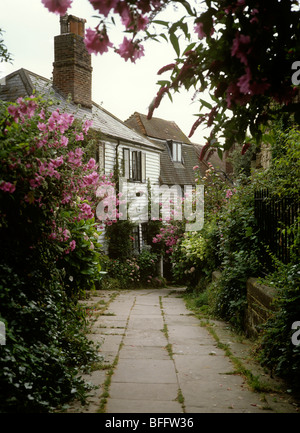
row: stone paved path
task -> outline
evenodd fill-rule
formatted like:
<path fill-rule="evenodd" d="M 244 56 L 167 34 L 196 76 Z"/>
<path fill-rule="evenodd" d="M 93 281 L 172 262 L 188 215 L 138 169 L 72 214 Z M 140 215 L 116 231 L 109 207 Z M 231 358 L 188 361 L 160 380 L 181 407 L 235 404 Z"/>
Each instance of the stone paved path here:
<path fill-rule="evenodd" d="M 93 324 L 90 338 L 101 343 L 100 351 L 105 369 L 96 370 L 86 379 L 100 387 L 93 391 L 87 406 L 73 405 L 68 412 L 143 413 L 248 413 L 256 413 L 297 412 L 298 408 L 292 401 L 288 394 L 269 392 L 262 395 L 250 390 L 244 377 L 236 373 L 236 368 L 224 351 L 218 347 L 217 341 L 186 306 L 180 295 L 182 288 L 168 288 L 164 289 L 149 289 L 114 292 L 100 291 L 85 303 L 95 307 Z M 219 339 L 230 348 L 231 353 L 239 358 L 249 369 L 249 345 L 231 334 L 225 323 L 213 321 L 211 325 Z M 263 381 L 268 381 L 273 387 L 279 384 L 270 378 L 259 367 L 251 365 L 261 377 Z M 103 308 L 107 302 L 107 309 Z"/>

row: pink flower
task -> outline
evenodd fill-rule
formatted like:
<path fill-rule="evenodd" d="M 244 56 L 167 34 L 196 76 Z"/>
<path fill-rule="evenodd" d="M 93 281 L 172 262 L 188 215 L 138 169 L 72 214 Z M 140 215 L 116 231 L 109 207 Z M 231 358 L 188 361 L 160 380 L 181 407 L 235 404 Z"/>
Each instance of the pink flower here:
<path fill-rule="evenodd" d="M 62 146 L 63 147 L 67 147 L 69 139 L 67 138 L 69 137 L 63 136 L 62 135 L 60 142 Z"/>
<path fill-rule="evenodd" d="M 235 39 L 234 39 L 231 51 L 231 56 L 235 56 L 240 59 L 240 61 L 246 65 L 248 64 L 248 62 L 247 55 L 251 52 L 252 48 L 250 47 L 249 46 L 251 41 L 250 36 L 244 35 L 237 32 Z"/>
<path fill-rule="evenodd" d="M 105 15 L 103 16 L 108 16 L 108 15 L 111 10 L 111 9 L 115 8 L 119 1 L 120 0 L 90 0 L 90 2 L 94 8 L 94 9 L 99 11 L 99 13 Z"/>
<path fill-rule="evenodd" d="M 230 198 L 233 194 L 234 193 L 230 190 L 227 190 L 226 193 L 226 198 Z"/>
<path fill-rule="evenodd" d="M 116 12 L 120 15 L 122 23 L 126 28 L 130 26 L 132 24 L 133 20 L 133 18 L 129 7 L 126 1 L 119 1 L 115 9 L 115 13 Z"/>
<path fill-rule="evenodd" d="M 16 188 L 15 185 L 9 182 L 7 182 L 3 181 L 0 185 L 0 189 L 4 191 L 5 192 L 13 193 L 14 192 Z"/>
<path fill-rule="evenodd" d="M 93 30 L 89 28 L 88 30 L 87 28 L 86 35 L 84 41 L 87 49 L 90 54 L 94 53 L 95 54 L 99 54 L 97 53 L 103 54 L 103 53 L 108 51 L 108 48 L 113 46 L 111 42 L 110 42 L 105 29 L 103 29 L 101 33 L 97 30 Z"/>
<path fill-rule="evenodd" d="M 69 245 L 70 245 L 70 248 L 72 252 L 76 247 L 76 241 L 74 240 L 72 240 Z"/>
<path fill-rule="evenodd" d="M 83 125 L 83 130 L 85 134 L 87 134 L 89 130 L 93 123 L 93 121 L 91 120 L 86 120 Z"/>
<path fill-rule="evenodd" d="M 149 21 L 148 17 L 140 15 L 137 19 L 137 20 L 136 24 L 137 28 L 138 31 L 145 30 L 145 29 L 147 26 L 149 22 Z"/>
<path fill-rule="evenodd" d="M 94 158 L 90 158 L 90 159 L 87 165 L 87 169 L 93 169 L 95 167 L 96 163 L 95 159 Z"/>
<path fill-rule="evenodd" d="M 51 12 L 61 15 L 65 15 L 68 9 L 71 5 L 72 4 L 72 0 L 42 0 L 42 2 L 47 9 Z"/>
<path fill-rule="evenodd" d="M 77 141 L 83 141 L 84 139 L 83 133 L 82 132 L 78 134 L 76 134 L 75 139 Z"/>
<path fill-rule="evenodd" d="M 123 57 L 126 62 L 129 58 L 135 64 L 135 60 L 143 56 L 144 54 L 144 48 L 143 46 L 133 42 L 133 40 L 129 40 L 125 36 L 122 43 L 119 47 L 118 51 L 121 57 Z"/>
<path fill-rule="evenodd" d="M 205 32 L 203 30 L 203 23 L 201 22 L 197 22 L 194 27 L 194 31 L 197 33 L 200 40 L 207 36 Z M 214 28 L 212 26 L 210 33 L 210 37 L 214 32 Z"/>
<path fill-rule="evenodd" d="M 246 70 L 246 74 L 242 75 L 239 79 L 237 83 L 238 87 L 240 88 L 240 92 L 244 94 L 246 94 L 250 92 L 250 81 L 252 76 L 251 73 L 250 68 L 247 67 Z"/>

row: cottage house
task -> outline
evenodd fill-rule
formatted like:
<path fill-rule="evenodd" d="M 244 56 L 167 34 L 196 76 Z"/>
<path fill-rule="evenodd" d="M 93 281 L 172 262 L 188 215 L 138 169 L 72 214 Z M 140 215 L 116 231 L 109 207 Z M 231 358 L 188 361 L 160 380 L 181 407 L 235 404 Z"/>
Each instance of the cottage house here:
<path fill-rule="evenodd" d="M 136 225 L 133 235 L 136 249 L 140 250 L 143 244 L 142 223 L 146 223 L 148 215 L 145 211 L 147 203 L 146 193 L 148 180 L 151 184 L 159 183 L 160 169 L 160 156 L 164 149 L 160 143 L 151 141 L 137 131 L 134 131 L 113 115 L 97 104 L 92 101 L 92 75 L 91 56 L 86 49 L 84 42 L 85 20 L 70 15 L 66 15 L 60 18 L 60 33 L 54 40 L 53 80 L 51 81 L 30 71 L 23 69 L 18 70 L 5 77 L 0 86 L 0 99 L 7 101 L 13 101 L 20 97 L 30 96 L 35 91 L 45 96 L 54 97 L 57 104 L 53 105 L 53 109 L 60 107 L 70 113 L 74 114 L 75 118 L 93 121 L 92 129 L 99 134 L 97 160 L 101 173 L 110 174 L 117 166 L 122 179 L 123 191 L 127 198 L 130 196 L 128 214 L 124 218 L 129 216 Z M 101 241 L 105 244 L 104 237 Z"/>
<path fill-rule="evenodd" d="M 128 118 L 124 123 L 129 126 L 135 131 L 142 134 L 154 143 L 163 147 L 163 151 L 160 160 L 160 184 L 171 186 L 174 185 L 180 185 L 182 189 L 187 185 L 195 186 L 195 180 L 193 167 L 199 163 L 197 154 L 193 145 L 186 135 L 183 133 L 175 122 L 153 117 L 149 120 L 146 115 L 136 112 Z"/>

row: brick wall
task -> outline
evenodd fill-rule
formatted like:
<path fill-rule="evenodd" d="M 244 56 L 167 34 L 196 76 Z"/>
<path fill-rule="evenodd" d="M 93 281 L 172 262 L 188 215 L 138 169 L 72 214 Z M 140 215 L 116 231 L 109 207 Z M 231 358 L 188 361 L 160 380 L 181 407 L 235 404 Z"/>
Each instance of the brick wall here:
<path fill-rule="evenodd" d="M 92 107 L 92 77 L 91 56 L 87 51 L 85 46 L 81 28 L 78 34 L 73 33 L 72 29 L 79 28 L 74 26 L 70 25 L 70 32 L 58 35 L 54 39 L 54 52 L 53 75 L 53 87 L 66 97 L 70 95 L 74 103 L 90 108 Z M 71 20 L 71 25 L 73 21 Z"/>

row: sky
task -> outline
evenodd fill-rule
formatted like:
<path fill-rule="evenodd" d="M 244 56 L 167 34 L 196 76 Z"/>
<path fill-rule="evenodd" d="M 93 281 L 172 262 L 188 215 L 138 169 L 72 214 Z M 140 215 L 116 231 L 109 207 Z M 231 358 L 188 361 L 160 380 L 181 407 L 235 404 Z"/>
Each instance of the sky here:
<path fill-rule="evenodd" d="M 175 54 L 171 44 L 152 42 L 145 44 L 145 56 L 137 60 L 135 64 L 125 60 L 113 52 L 96 55 L 92 54 L 93 79 L 92 88 L 92 99 L 119 119 L 125 121 L 136 111 L 144 114 L 148 114 L 148 108 L 160 87 L 156 84 L 159 79 L 167 79 L 168 75 L 157 76 L 157 72 L 161 67 L 173 62 Z M 0 0 L 0 28 L 4 31 L 3 36 L 4 42 L 13 59 L 13 64 L 0 62 L 0 79 L 6 75 L 21 68 L 25 68 L 46 78 L 51 79 L 52 75 L 54 55 L 54 37 L 60 33 L 59 15 L 51 13 L 44 7 L 40 0 Z M 172 103 L 166 94 L 159 108 L 155 110 L 152 116 L 174 121 L 187 136 L 196 119 L 195 114 L 199 113 L 200 102 L 193 101 L 194 89 L 189 92 L 183 91 L 174 95 Z M 94 28 L 98 23 L 98 19 L 92 17 L 97 14 L 90 4 L 88 0 L 73 0 L 73 4 L 67 13 L 86 19 L 86 28 Z M 191 139 L 194 143 L 205 144 L 204 136 L 208 135 L 208 131 L 199 128 Z M 124 35 L 116 28 L 112 36 L 122 42 Z M 167 15 L 168 20 L 172 15 L 173 10 L 168 10 Z M 181 13 L 180 9 L 177 14 Z"/>

